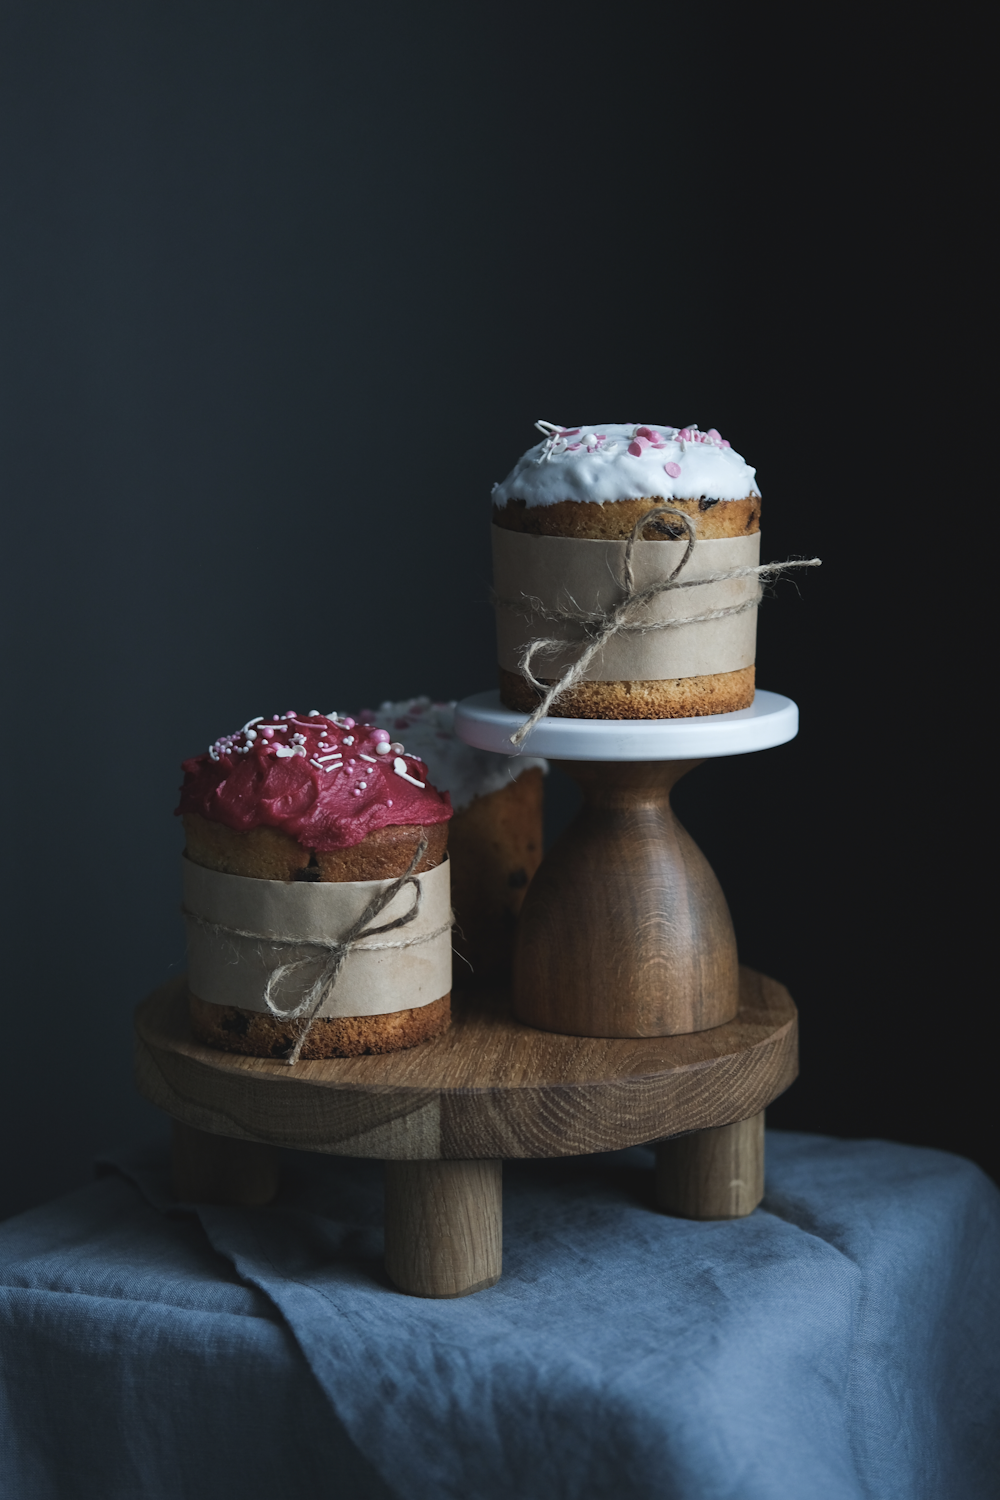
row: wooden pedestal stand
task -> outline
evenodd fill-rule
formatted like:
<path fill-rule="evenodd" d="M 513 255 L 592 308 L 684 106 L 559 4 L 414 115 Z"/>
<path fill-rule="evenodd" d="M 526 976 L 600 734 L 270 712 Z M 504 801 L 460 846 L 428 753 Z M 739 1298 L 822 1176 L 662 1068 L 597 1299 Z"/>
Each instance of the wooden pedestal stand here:
<path fill-rule="evenodd" d="M 706 859 L 672 813 L 669 798 L 673 784 L 705 758 L 745 753 L 787 742 L 797 733 L 798 711 L 791 699 L 759 691 L 752 706 L 739 712 L 690 719 L 618 721 L 544 718 L 529 735 L 531 754 L 551 757 L 580 782 L 584 803 L 574 822 L 545 856 L 529 888 L 518 921 L 514 967 L 513 1010 L 524 1022 L 547 1030 L 593 1037 L 654 1037 L 699 1032 L 733 1020 L 739 1003 L 735 936 L 724 894 Z M 524 720 L 502 706 L 495 691 L 464 700 L 456 712 L 456 734 L 478 748 L 513 754 L 511 736 Z"/>
<path fill-rule="evenodd" d="M 494 1284 L 501 1270 L 501 1160 L 574 1155 L 660 1141 L 654 1198 L 663 1211 L 693 1218 L 734 1218 L 752 1211 L 763 1193 L 762 1110 L 790 1084 L 797 1072 L 797 1023 L 794 1005 L 783 986 L 744 968 L 737 1017 L 723 1026 L 687 1035 L 633 1040 L 571 1037 L 534 1030 L 513 1018 L 505 991 L 469 991 L 457 998 L 453 1025 L 443 1037 L 413 1049 L 383 1056 L 286 1064 L 216 1051 L 192 1040 L 183 979 L 157 992 L 136 1009 L 136 1078 L 140 1092 L 174 1118 L 174 1193 L 185 1201 L 261 1205 L 277 1190 L 277 1146 L 386 1161 L 386 1269 L 401 1290 L 428 1297 L 458 1297 Z"/>
<path fill-rule="evenodd" d="M 796 1077 L 796 1011 L 786 991 L 773 981 L 737 967 L 734 935 L 724 897 L 708 864 L 670 812 L 668 791 L 678 777 L 705 757 L 742 753 L 782 743 L 797 733 L 797 710 L 790 700 L 759 691 L 752 708 L 738 713 L 669 721 L 542 720 L 530 737 L 530 752 L 570 763 L 584 787 L 584 809 L 535 874 L 520 917 L 512 996 L 474 992 L 458 1002 L 451 1031 L 432 1043 L 386 1056 L 287 1064 L 217 1052 L 192 1041 L 183 980 L 153 995 L 137 1012 L 137 1078 L 140 1091 L 175 1119 L 175 1193 L 186 1200 L 261 1205 L 277 1188 L 276 1146 L 386 1161 L 386 1269 L 402 1291 L 430 1297 L 456 1297 L 493 1285 L 501 1270 L 501 1162 L 505 1158 L 570 1156 L 657 1141 L 656 1202 L 664 1211 L 694 1218 L 735 1218 L 751 1212 L 763 1195 L 763 1109 Z M 507 754 L 521 718 L 503 709 L 494 693 L 459 704 L 455 731 L 473 745 Z"/>

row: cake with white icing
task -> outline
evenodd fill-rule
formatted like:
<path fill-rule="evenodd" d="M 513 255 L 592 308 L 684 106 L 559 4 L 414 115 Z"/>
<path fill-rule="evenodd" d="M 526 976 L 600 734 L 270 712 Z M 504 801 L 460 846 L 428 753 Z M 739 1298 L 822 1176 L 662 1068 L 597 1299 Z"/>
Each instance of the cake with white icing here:
<path fill-rule="evenodd" d="M 449 793 L 454 812 L 449 831 L 452 901 L 456 916 L 454 947 L 468 961 L 477 977 L 509 965 L 514 925 L 527 888 L 542 856 L 542 778 L 548 764 L 537 756 L 503 756 L 467 745 L 454 734 L 455 702 L 436 702 L 422 696 L 360 710 L 357 717 L 402 740 L 427 766 L 429 779 L 440 791 Z M 457 963 L 454 982 L 460 983 L 469 970 Z"/>
<path fill-rule="evenodd" d="M 583 424 L 573 428 L 538 422 L 544 438 L 522 456 L 509 475 L 492 492 L 494 526 L 503 531 L 546 537 L 624 543 L 650 509 L 665 504 L 688 519 L 698 542 L 755 537 L 760 528 L 761 496 L 754 470 L 716 430 L 655 424 Z M 683 671 L 674 676 L 580 681 L 570 688 L 548 712 L 563 717 L 628 718 L 684 717 L 731 711 L 751 705 L 754 694 L 754 663 L 751 659 L 724 671 Z M 519 672 L 500 662 L 501 696 L 506 706 L 529 713 L 539 701 L 539 691 Z M 681 517 L 660 516 L 641 531 L 643 541 L 676 541 L 690 534 Z M 541 677 L 542 661 L 536 664 L 535 678 L 546 685 L 558 679 Z"/>

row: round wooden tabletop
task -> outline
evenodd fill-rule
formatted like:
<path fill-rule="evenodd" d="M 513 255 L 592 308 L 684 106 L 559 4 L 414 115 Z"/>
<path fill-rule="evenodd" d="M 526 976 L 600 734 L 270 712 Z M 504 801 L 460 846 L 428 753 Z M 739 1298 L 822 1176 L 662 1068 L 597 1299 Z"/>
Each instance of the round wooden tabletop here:
<path fill-rule="evenodd" d="M 286 1063 L 215 1051 L 193 1040 L 188 1021 L 185 980 L 177 979 L 136 1008 L 136 1081 L 141 1094 L 179 1121 L 212 1134 L 337 1155 L 400 1160 L 465 1160 L 564 1156 L 615 1149 L 751 1118 L 785 1090 L 797 1074 L 797 1012 L 788 992 L 778 983 L 744 967 L 741 971 L 740 1010 L 732 1022 L 706 1031 L 652 1039 L 583 1038 L 535 1030 L 512 1019 L 505 991 L 474 990 L 456 994 L 452 1028 L 435 1041 L 391 1055 Z"/>

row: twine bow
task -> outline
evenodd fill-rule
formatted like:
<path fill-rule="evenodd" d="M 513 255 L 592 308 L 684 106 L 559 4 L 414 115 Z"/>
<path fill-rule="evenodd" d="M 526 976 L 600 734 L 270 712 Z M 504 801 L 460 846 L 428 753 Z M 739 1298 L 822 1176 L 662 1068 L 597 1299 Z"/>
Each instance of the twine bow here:
<path fill-rule="evenodd" d="M 282 1021 L 295 1021 L 305 1017 L 306 1021 L 285 1061 L 292 1066 L 298 1061 L 313 1021 L 324 1004 L 331 996 L 351 952 L 359 948 L 365 951 L 400 949 L 425 943 L 450 930 L 454 918 L 432 932 L 395 942 L 371 943 L 364 940 L 404 927 L 416 919 L 422 906 L 423 890 L 415 872 L 428 847 L 427 836 L 422 833 L 415 853 L 405 873 L 371 898 L 358 918 L 339 939 L 309 939 L 263 934 L 210 922 L 185 909 L 182 913 L 202 926 L 226 935 L 258 940 L 274 945 L 320 948 L 325 954 L 321 970 L 301 1000 L 291 1008 L 282 1009 L 273 998 L 290 977 L 317 962 L 317 957 L 310 956 L 279 965 L 269 975 L 263 994 L 264 1004 L 269 1014 Z M 369 926 L 408 884 L 414 888 L 414 900 L 409 910 L 400 917 L 379 926 Z"/>
<path fill-rule="evenodd" d="M 821 559 L 797 560 L 733 569 L 690 580 L 682 579 L 697 540 L 691 520 L 684 512 L 665 504 L 649 510 L 635 525 L 626 546 L 621 579 L 622 599 L 609 610 L 592 612 L 575 609 L 548 609 L 537 599 L 526 600 L 534 614 L 549 622 L 570 623 L 582 627 L 587 643 L 577 660 L 551 685 L 538 680 L 532 671 L 532 662 L 537 655 L 554 655 L 566 649 L 565 638 L 538 638 L 526 644 L 518 661 L 524 678 L 542 695 L 539 705 L 511 737 L 511 743 L 519 748 L 530 732 L 560 698 L 581 680 L 593 659 L 615 635 L 644 633 L 737 615 L 757 606 L 763 594 L 760 588 L 744 603 L 677 619 L 653 621 L 637 618 L 641 610 L 662 593 L 751 576 L 762 580 L 792 568 L 821 566 Z M 687 544 L 682 557 L 666 578 L 640 589 L 636 586 L 633 567 L 634 547 L 645 527 L 663 515 L 679 519 L 687 534 Z M 524 602 L 497 599 L 498 605 L 523 611 Z"/>

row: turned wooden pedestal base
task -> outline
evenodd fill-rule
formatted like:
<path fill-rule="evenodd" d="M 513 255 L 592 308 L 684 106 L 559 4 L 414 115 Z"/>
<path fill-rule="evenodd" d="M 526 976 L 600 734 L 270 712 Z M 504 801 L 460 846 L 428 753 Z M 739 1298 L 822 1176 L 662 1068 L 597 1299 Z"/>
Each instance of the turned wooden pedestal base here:
<path fill-rule="evenodd" d="M 574 821 L 545 856 L 527 892 L 518 923 L 514 964 L 513 997 L 515 1014 L 529 1025 L 557 1032 L 594 1037 L 658 1037 L 699 1031 L 732 1021 L 740 1004 L 736 938 L 724 894 L 707 860 L 672 813 L 669 791 L 699 761 L 557 761 L 582 786 L 583 804 Z"/>
<path fill-rule="evenodd" d="M 457 1000 L 452 1029 L 432 1043 L 385 1056 L 286 1064 L 214 1051 L 191 1038 L 183 980 L 166 987 L 137 1008 L 136 1076 L 139 1090 L 175 1120 L 174 1189 L 179 1200 L 261 1206 L 277 1188 L 277 1147 L 386 1161 L 386 1269 L 401 1291 L 431 1297 L 457 1297 L 492 1285 L 501 1273 L 501 1174 L 503 1158 L 557 1157 L 659 1142 L 655 1200 L 664 1211 L 694 1218 L 725 1218 L 750 1213 L 762 1195 L 762 1110 L 790 1084 L 797 1072 L 797 1017 L 784 987 L 744 968 L 737 1017 L 725 1025 L 690 1035 L 644 1039 L 582 1038 L 532 1030 L 513 1018 L 506 992 L 474 990 Z"/>

